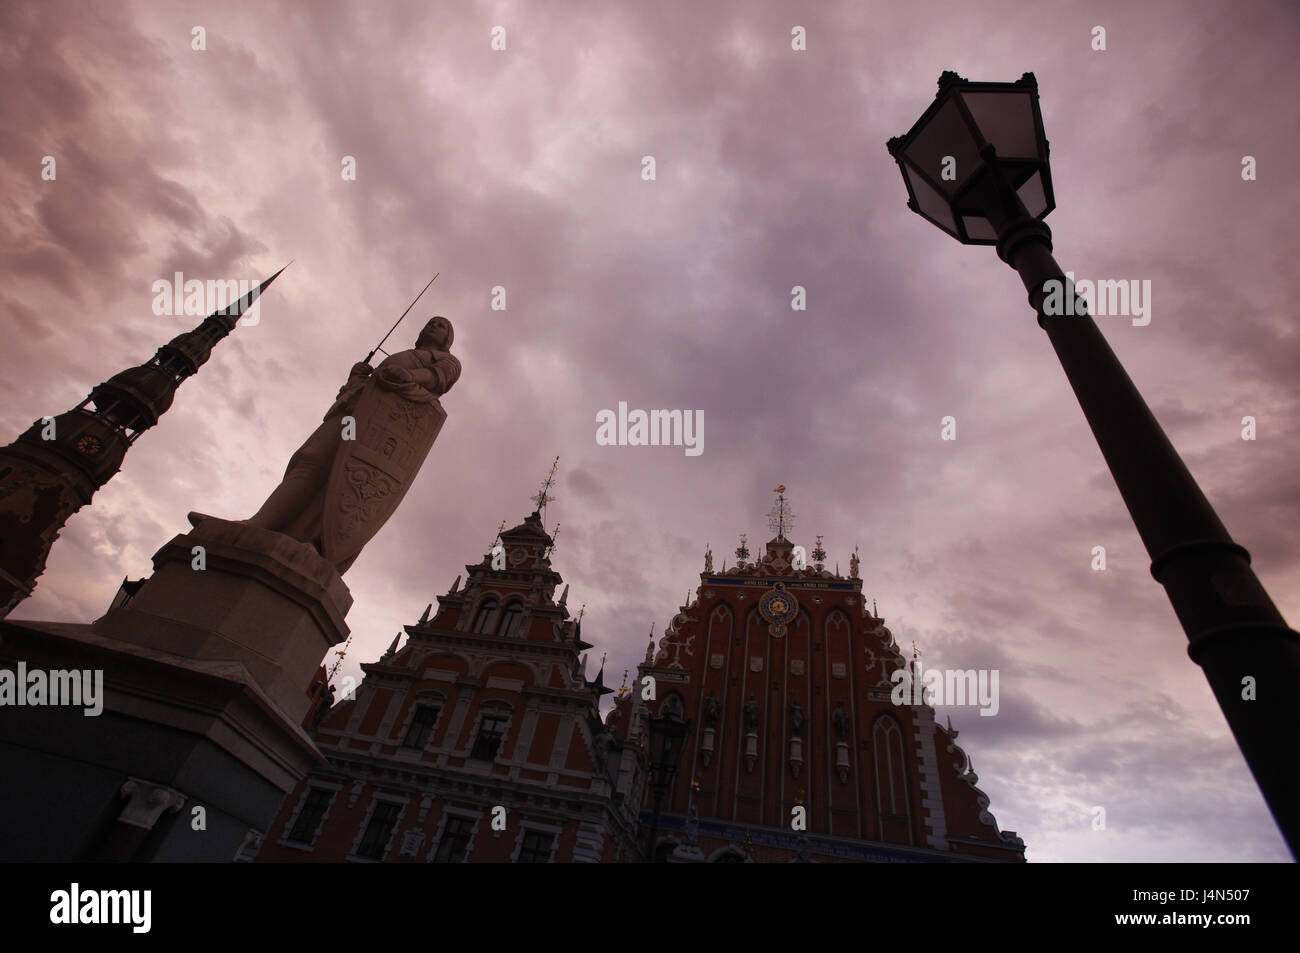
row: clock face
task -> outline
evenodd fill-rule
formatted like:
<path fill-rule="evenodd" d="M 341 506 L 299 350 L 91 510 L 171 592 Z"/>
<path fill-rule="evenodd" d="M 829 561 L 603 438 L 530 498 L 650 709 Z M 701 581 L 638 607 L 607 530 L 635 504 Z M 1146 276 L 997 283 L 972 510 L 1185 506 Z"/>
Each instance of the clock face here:
<path fill-rule="evenodd" d="M 793 595 L 785 590 L 783 583 L 778 583 L 760 598 L 758 607 L 761 616 L 769 623 L 769 631 L 773 638 L 781 638 L 788 632 L 788 625 L 798 614 L 799 606 Z"/>
<path fill-rule="evenodd" d="M 518 547 L 511 550 L 508 558 L 511 566 L 518 566 L 528 559 L 528 553 L 526 549 L 522 547 Z"/>
<path fill-rule="evenodd" d="M 88 456 L 92 456 L 100 452 L 103 446 L 100 440 L 96 437 L 92 435 L 83 435 L 76 443 L 76 449 L 81 453 Z"/>

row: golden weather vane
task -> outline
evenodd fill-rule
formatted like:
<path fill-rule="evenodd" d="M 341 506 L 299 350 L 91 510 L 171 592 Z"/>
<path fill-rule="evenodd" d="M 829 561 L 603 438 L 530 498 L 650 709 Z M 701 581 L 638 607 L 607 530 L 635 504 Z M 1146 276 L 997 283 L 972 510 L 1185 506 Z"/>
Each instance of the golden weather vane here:
<path fill-rule="evenodd" d="M 339 669 L 345 656 L 347 655 L 348 649 L 355 633 L 350 633 L 340 649 L 338 650 L 335 661 L 328 673 L 327 682 L 331 682 Z"/>

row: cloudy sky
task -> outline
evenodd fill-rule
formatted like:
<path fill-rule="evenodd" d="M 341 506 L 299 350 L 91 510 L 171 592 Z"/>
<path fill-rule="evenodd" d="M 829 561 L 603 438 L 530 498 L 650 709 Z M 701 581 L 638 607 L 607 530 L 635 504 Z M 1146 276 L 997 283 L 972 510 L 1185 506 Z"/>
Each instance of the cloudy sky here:
<path fill-rule="evenodd" d="M 1151 321 L 1097 320 L 1285 615 L 1300 619 L 1300 504 L 1296 236 L 1300 12 L 1290 3 L 922 3 L 259 3 L 7 3 L 0 6 L 0 316 L 0 443 L 61 410 L 198 319 L 153 315 L 153 281 L 173 276 L 257 280 L 296 258 L 264 299 L 259 325 L 238 328 L 128 456 L 123 471 L 66 528 L 35 594 L 14 616 L 85 622 L 103 613 L 123 575 L 138 578 L 192 510 L 238 519 L 254 513 L 347 375 L 436 270 L 442 275 L 392 343 L 406 348 L 429 313 L 450 316 L 465 373 L 443 402 L 450 418 L 404 506 L 350 570 L 353 674 L 489 547 L 501 519 L 518 523 L 557 453 L 561 471 L 546 523 L 562 523 L 555 561 L 616 684 L 698 581 L 706 542 L 727 558 L 741 531 L 762 542 L 774 485 L 787 484 L 802 544 L 823 533 L 833 563 L 861 545 L 864 586 L 902 645 L 918 644 L 928 665 L 1000 670 L 1000 714 L 951 711 L 1001 827 L 1020 832 L 1031 860 L 1285 860 L 1288 856 L 1179 627 L 1061 370 L 1015 275 L 987 248 L 965 248 L 905 209 L 905 187 L 883 144 L 921 115 L 944 68 L 981 80 L 1039 79 L 1059 207 L 1050 217 L 1059 261 L 1079 277 L 1150 280 Z M 704 449 L 597 446 L 596 413 L 618 405 L 702 411 Z M 807 288 L 807 311 L 791 310 L 792 286 Z M 1258 440 L 1240 439 L 1244 415 L 1257 418 Z M 1245 155 L 1257 158 L 1258 181 L 1242 181 Z M 957 440 L 940 440 L 945 415 L 957 418 Z M 57 179 L 42 180 L 42 157 L 55 156 Z M 793 26 L 806 28 L 807 50 L 792 50 Z M 506 288 L 506 310 L 490 309 L 493 287 Z M 1097 545 L 1108 553 L 1104 573 L 1089 568 Z M 1106 51 L 1092 50 L 1094 26 L 1106 28 Z M 1093 807 L 1106 808 L 1106 830 L 1092 830 Z M 356 158 L 355 182 L 340 175 L 344 156 Z M 493 27 L 504 26 L 506 50 L 492 50 Z"/>

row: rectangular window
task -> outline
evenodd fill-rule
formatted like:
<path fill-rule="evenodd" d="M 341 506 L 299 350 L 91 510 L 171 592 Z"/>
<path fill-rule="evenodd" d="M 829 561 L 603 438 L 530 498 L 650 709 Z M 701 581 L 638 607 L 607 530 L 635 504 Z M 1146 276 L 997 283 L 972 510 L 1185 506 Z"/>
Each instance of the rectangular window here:
<path fill-rule="evenodd" d="M 470 759 L 489 761 L 495 760 L 508 723 L 508 717 L 501 715 L 484 714 L 479 731 L 470 755 Z"/>
<path fill-rule="evenodd" d="M 448 818 L 434 858 L 435 863 L 460 863 L 466 859 L 470 839 L 474 824 L 471 820 L 454 816 Z"/>
<path fill-rule="evenodd" d="M 526 830 L 518 859 L 518 863 L 549 863 L 554 842 L 554 833 Z"/>
<path fill-rule="evenodd" d="M 421 749 L 425 747 L 431 736 L 440 712 L 440 708 L 436 706 L 421 705 L 417 707 L 403 742 L 403 747 Z"/>
<path fill-rule="evenodd" d="M 400 809 L 398 805 L 379 801 L 375 806 L 359 846 L 356 852 L 358 856 L 380 860 L 391 837 Z"/>
<path fill-rule="evenodd" d="M 311 844 L 332 797 L 332 791 L 318 788 L 311 788 L 308 793 L 293 825 L 287 836 L 287 840 L 298 843 Z"/>

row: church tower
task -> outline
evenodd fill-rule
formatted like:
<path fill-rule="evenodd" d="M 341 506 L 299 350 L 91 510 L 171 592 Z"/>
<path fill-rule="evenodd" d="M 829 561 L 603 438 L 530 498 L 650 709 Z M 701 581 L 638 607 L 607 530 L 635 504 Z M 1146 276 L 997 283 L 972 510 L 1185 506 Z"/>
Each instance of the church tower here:
<path fill-rule="evenodd" d="M 641 744 L 616 742 L 599 717 L 600 699 L 608 693 L 602 671 L 587 678 L 589 644 L 581 636 L 581 612 L 570 616 L 567 587 L 555 598 L 562 579 L 550 564 L 555 540 L 542 526 L 550 479 L 536 499 L 539 507 L 513 528 L 502 530 L 488 554 L 467 567 L 466 586 L 457 581 L 415 624 L 407 626 L 378 661 L 363 665 L 364 681 L 319 717 L 314 740 L 328 762 L 315 768 L 285 800 L 256 855 L 258 862 L 295 861 L 486 862 L 614 862 L 640 858 L 636 815 L 642 792 L 643 760 Z"/>
<path fill-rule="evenodd" d="M 155 425 L 172 403 L 177 389 L 208 360 L 215 345 L 232 331 L 240 317 L 284 269 L 279 270 L 233 304 L 208 316 L 200 325 L 163 345 L 149 362 L 123 371 L 95 387 L 81 403 L 65 413 L 40 419 L 12 443 L 0 449 L 0 619 L 31 594 L 45 566 L 53 542 L 71 515 L 90 502 L 95 492 L 117 473 L 129 448 L 144 431 Z"/>
<path fill-rule="evenodd" d="M 856 550 L 850 558 L 848 576 L 827 569 L 819 536 L 811 553 L 787 539 L 794 518 L 782 488 L 770 516 L 774 535 L 761 554 L 752 554 L 743 535 L 732 567 L 716 571 L 709 551 L 695 593 L 677 612 L 656 646 L 652 640 L 632 691 L 620 697 L 607 722 L 618 740 L 643 734 L 648 716 L 672 713 L 690 721 L 679 769 L 663 800 L 655 860 L 672 862 L 889 861 L 1023 861 L 1025 845 L 1013 832 L 999 831 L 969 759 L 956 743 L 958 732 L 937 723 L 934 710 L 918 693 L 894 703 L 895 671 L 909 668 L 891 633 L 863 593 Z M 653 801 L 642 803 L 642 823 L 648 825 Z"/>

